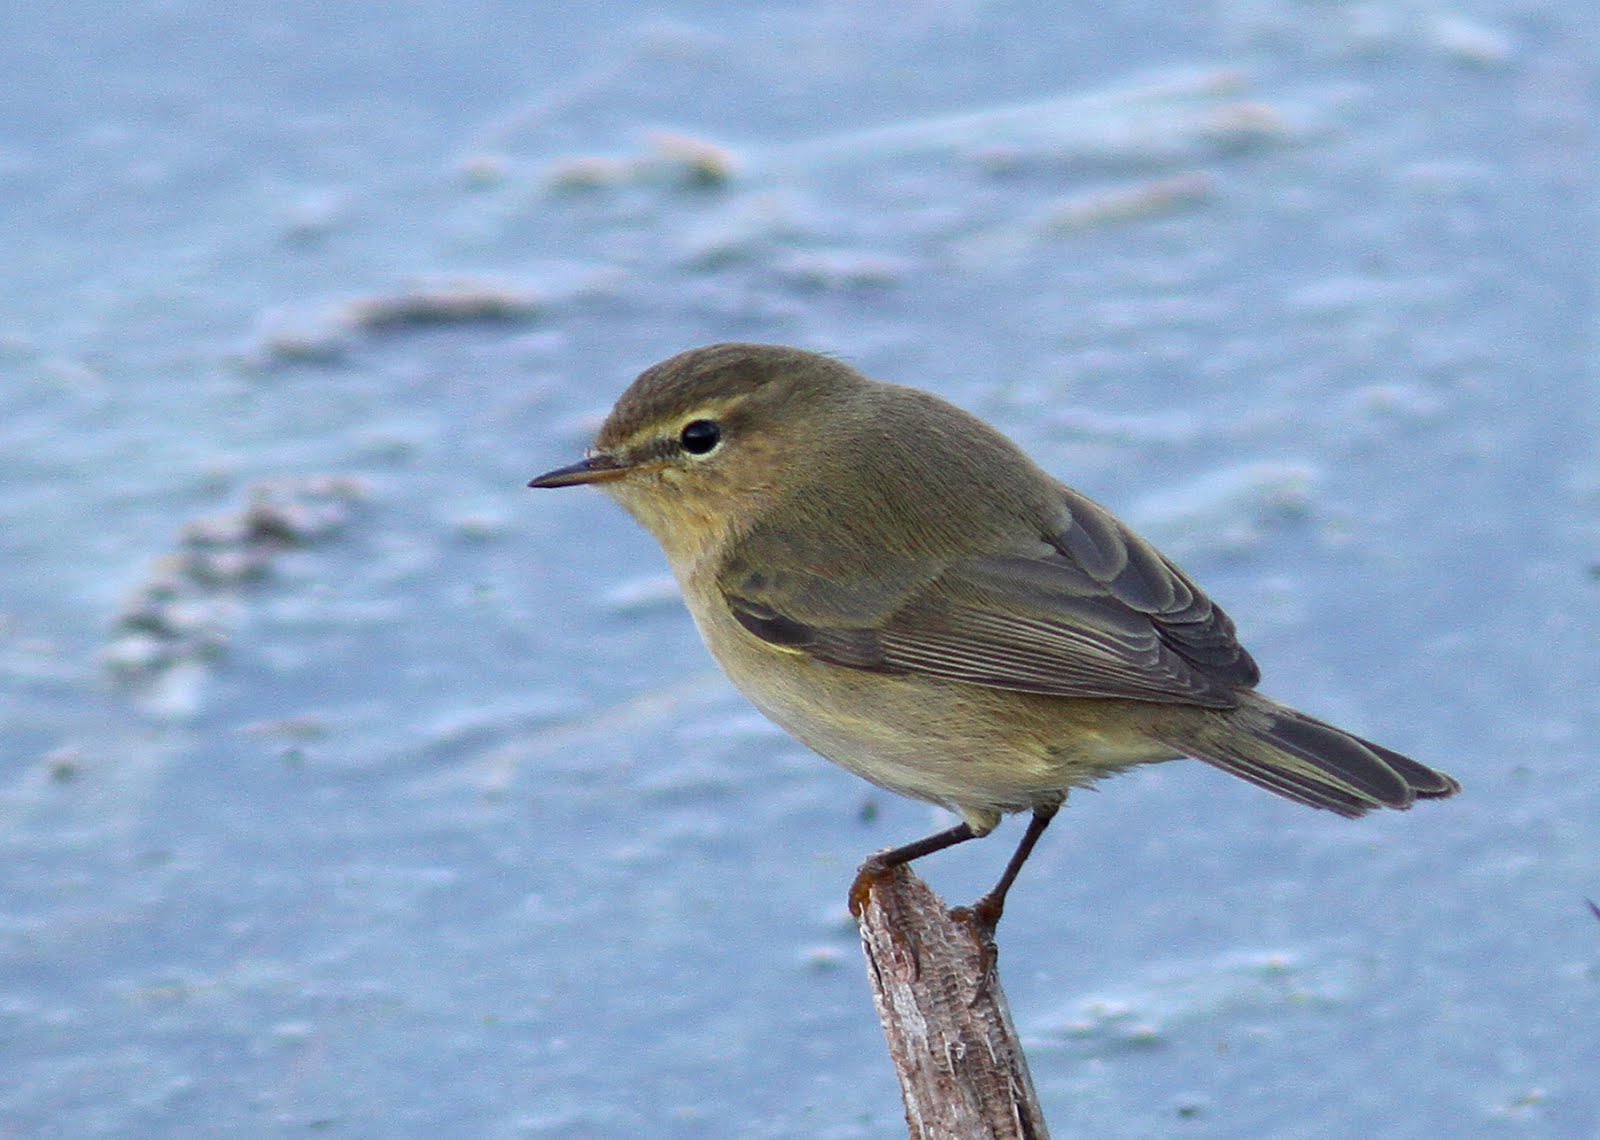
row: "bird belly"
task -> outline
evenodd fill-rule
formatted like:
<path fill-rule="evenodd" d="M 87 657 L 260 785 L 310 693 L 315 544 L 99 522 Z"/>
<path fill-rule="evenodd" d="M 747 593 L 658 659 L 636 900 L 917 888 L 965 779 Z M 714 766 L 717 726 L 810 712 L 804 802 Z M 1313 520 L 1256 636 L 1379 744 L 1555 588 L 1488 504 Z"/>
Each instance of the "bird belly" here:
<path fill-rule="evenodd" d="M 1062 802 L 1068 790 L 1140 763 L 1174 757 L 1174 751 L 1127 724 L 1127 702 L 1040 696 L 917 675 L 880 673 L 835 665 L 759 640 L 726 615 L 695 613 L 709 648 L 736 687 L 770 719 L 823 756 L 875 784 L 908 797 L 944 805 L 992 826 L 1001 814 Z"/>

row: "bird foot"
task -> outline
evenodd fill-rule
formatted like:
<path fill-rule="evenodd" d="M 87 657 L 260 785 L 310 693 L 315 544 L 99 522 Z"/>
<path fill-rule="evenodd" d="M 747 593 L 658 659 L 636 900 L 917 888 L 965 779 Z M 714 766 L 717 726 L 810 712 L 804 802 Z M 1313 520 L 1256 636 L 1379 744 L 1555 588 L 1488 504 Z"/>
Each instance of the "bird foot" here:
<path fill-rule="evenodd" d="M 849 910 L 853 917 L 859 919 L 871 895 L 873 888 L 884 879 L 894 866 L 878 856 L 872 856 L 861 864 L 851 886 L 848 897 Z"/>

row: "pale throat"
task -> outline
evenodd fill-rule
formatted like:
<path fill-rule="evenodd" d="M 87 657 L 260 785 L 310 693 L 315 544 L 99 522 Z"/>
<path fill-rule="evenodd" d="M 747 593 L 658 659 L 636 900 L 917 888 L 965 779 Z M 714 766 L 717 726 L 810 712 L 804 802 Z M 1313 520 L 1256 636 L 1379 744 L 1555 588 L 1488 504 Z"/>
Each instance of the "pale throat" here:
<path fill-rule="evenodd" d="M 617 483 L 603 488 L 657 539 L 677 575 L 682 578 L 704 560 L 718 555 L 732 537 L 746 525 L 751 504 L 731 491 L 703 487 L 689 488 L 670 473 L 651 477 L 648 484 Z"/>

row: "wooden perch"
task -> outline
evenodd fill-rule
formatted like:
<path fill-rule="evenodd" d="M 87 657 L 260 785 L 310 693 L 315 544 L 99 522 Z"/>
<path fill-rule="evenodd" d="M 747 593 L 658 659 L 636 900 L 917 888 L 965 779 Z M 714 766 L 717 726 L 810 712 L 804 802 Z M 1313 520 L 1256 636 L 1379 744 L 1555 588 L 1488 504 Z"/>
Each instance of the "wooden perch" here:
<path fill-rule="evenodd" d="M 859 927 L 875 1001 L 902 1088 L 911 1140 L 1048 1140 L 1048 1131 L 998 978 L 995 943 L 966 915 L 950 913 L 943 902 L 904 864 L 873 878 L 859 905 Z"/>

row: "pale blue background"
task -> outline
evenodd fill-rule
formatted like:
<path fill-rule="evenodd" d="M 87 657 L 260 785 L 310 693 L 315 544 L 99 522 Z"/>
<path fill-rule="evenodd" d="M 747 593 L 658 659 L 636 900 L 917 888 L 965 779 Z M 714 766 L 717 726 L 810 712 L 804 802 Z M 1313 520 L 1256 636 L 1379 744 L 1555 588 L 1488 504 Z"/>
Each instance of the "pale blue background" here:
<path fill-rule="evenodd" d="M 1238 1137 L 1600 1135 L 1600 898 L 1599 507 L 1594 356 L 1594 18 L 1579 3 L 1115 3 L 1073 19 L 1056 2 L 656 5 L 251 3 L 13 6 L 0 37 L 0 998 L 0 1135 L 58 1136 L 884 1137 L 900 1134 L 900 1107 L 842 899 L 858 858 L 941 824 L 935 812 L 876 793 L 768 728 L 714 673 L 648 539 L 596 493 L 523 491 L 529 476 L 575 458 L 612 398 L 643 365 L 711 339 L 771 339 L 839 352 L 881 377 L 930 387 L 1000 424 L 1052 469 L 1147 529 L 1230 609 L 1267 672 L 1264 689 L 1456 773 L 1463 797 L 1353 824 L 1300 809 L 1191 763 L 1143 771 L 1074 798 L 1015 891 L 1002 936 L 1004 978 L 1056 1135 Z M 113 688 L 99 660 L 119 608 L 192 519 L 237 508 L 254 481 L 317 473 L 361 477 L 371 494 L 340 535 L 285 558 L 229 615 L 230 651 L 172 712 Z M 453 275 L 490 277 L 550 298 L 533 321 L 337 337 L 326 326 L 341 300 Z M 586 194 L 552 195 L 545 174 L 574 155 L 645 155 L 656 128 L 726 144 L 737 175 L 713 192 L 646 177 Z M 1051 231 L 1048 204 L 1198 173 L 1207 192 L 1166 212 Z M 1022 116 L 1031 133 L 945 117 L 1151 82 L 1175 85 L 1143 118 L 1084 102 Z M 953 901 L 988 885 L 1017 830 L 922 868 Z M 322 362 L 274 359 L 284 332 L 324 337 Z"/>

